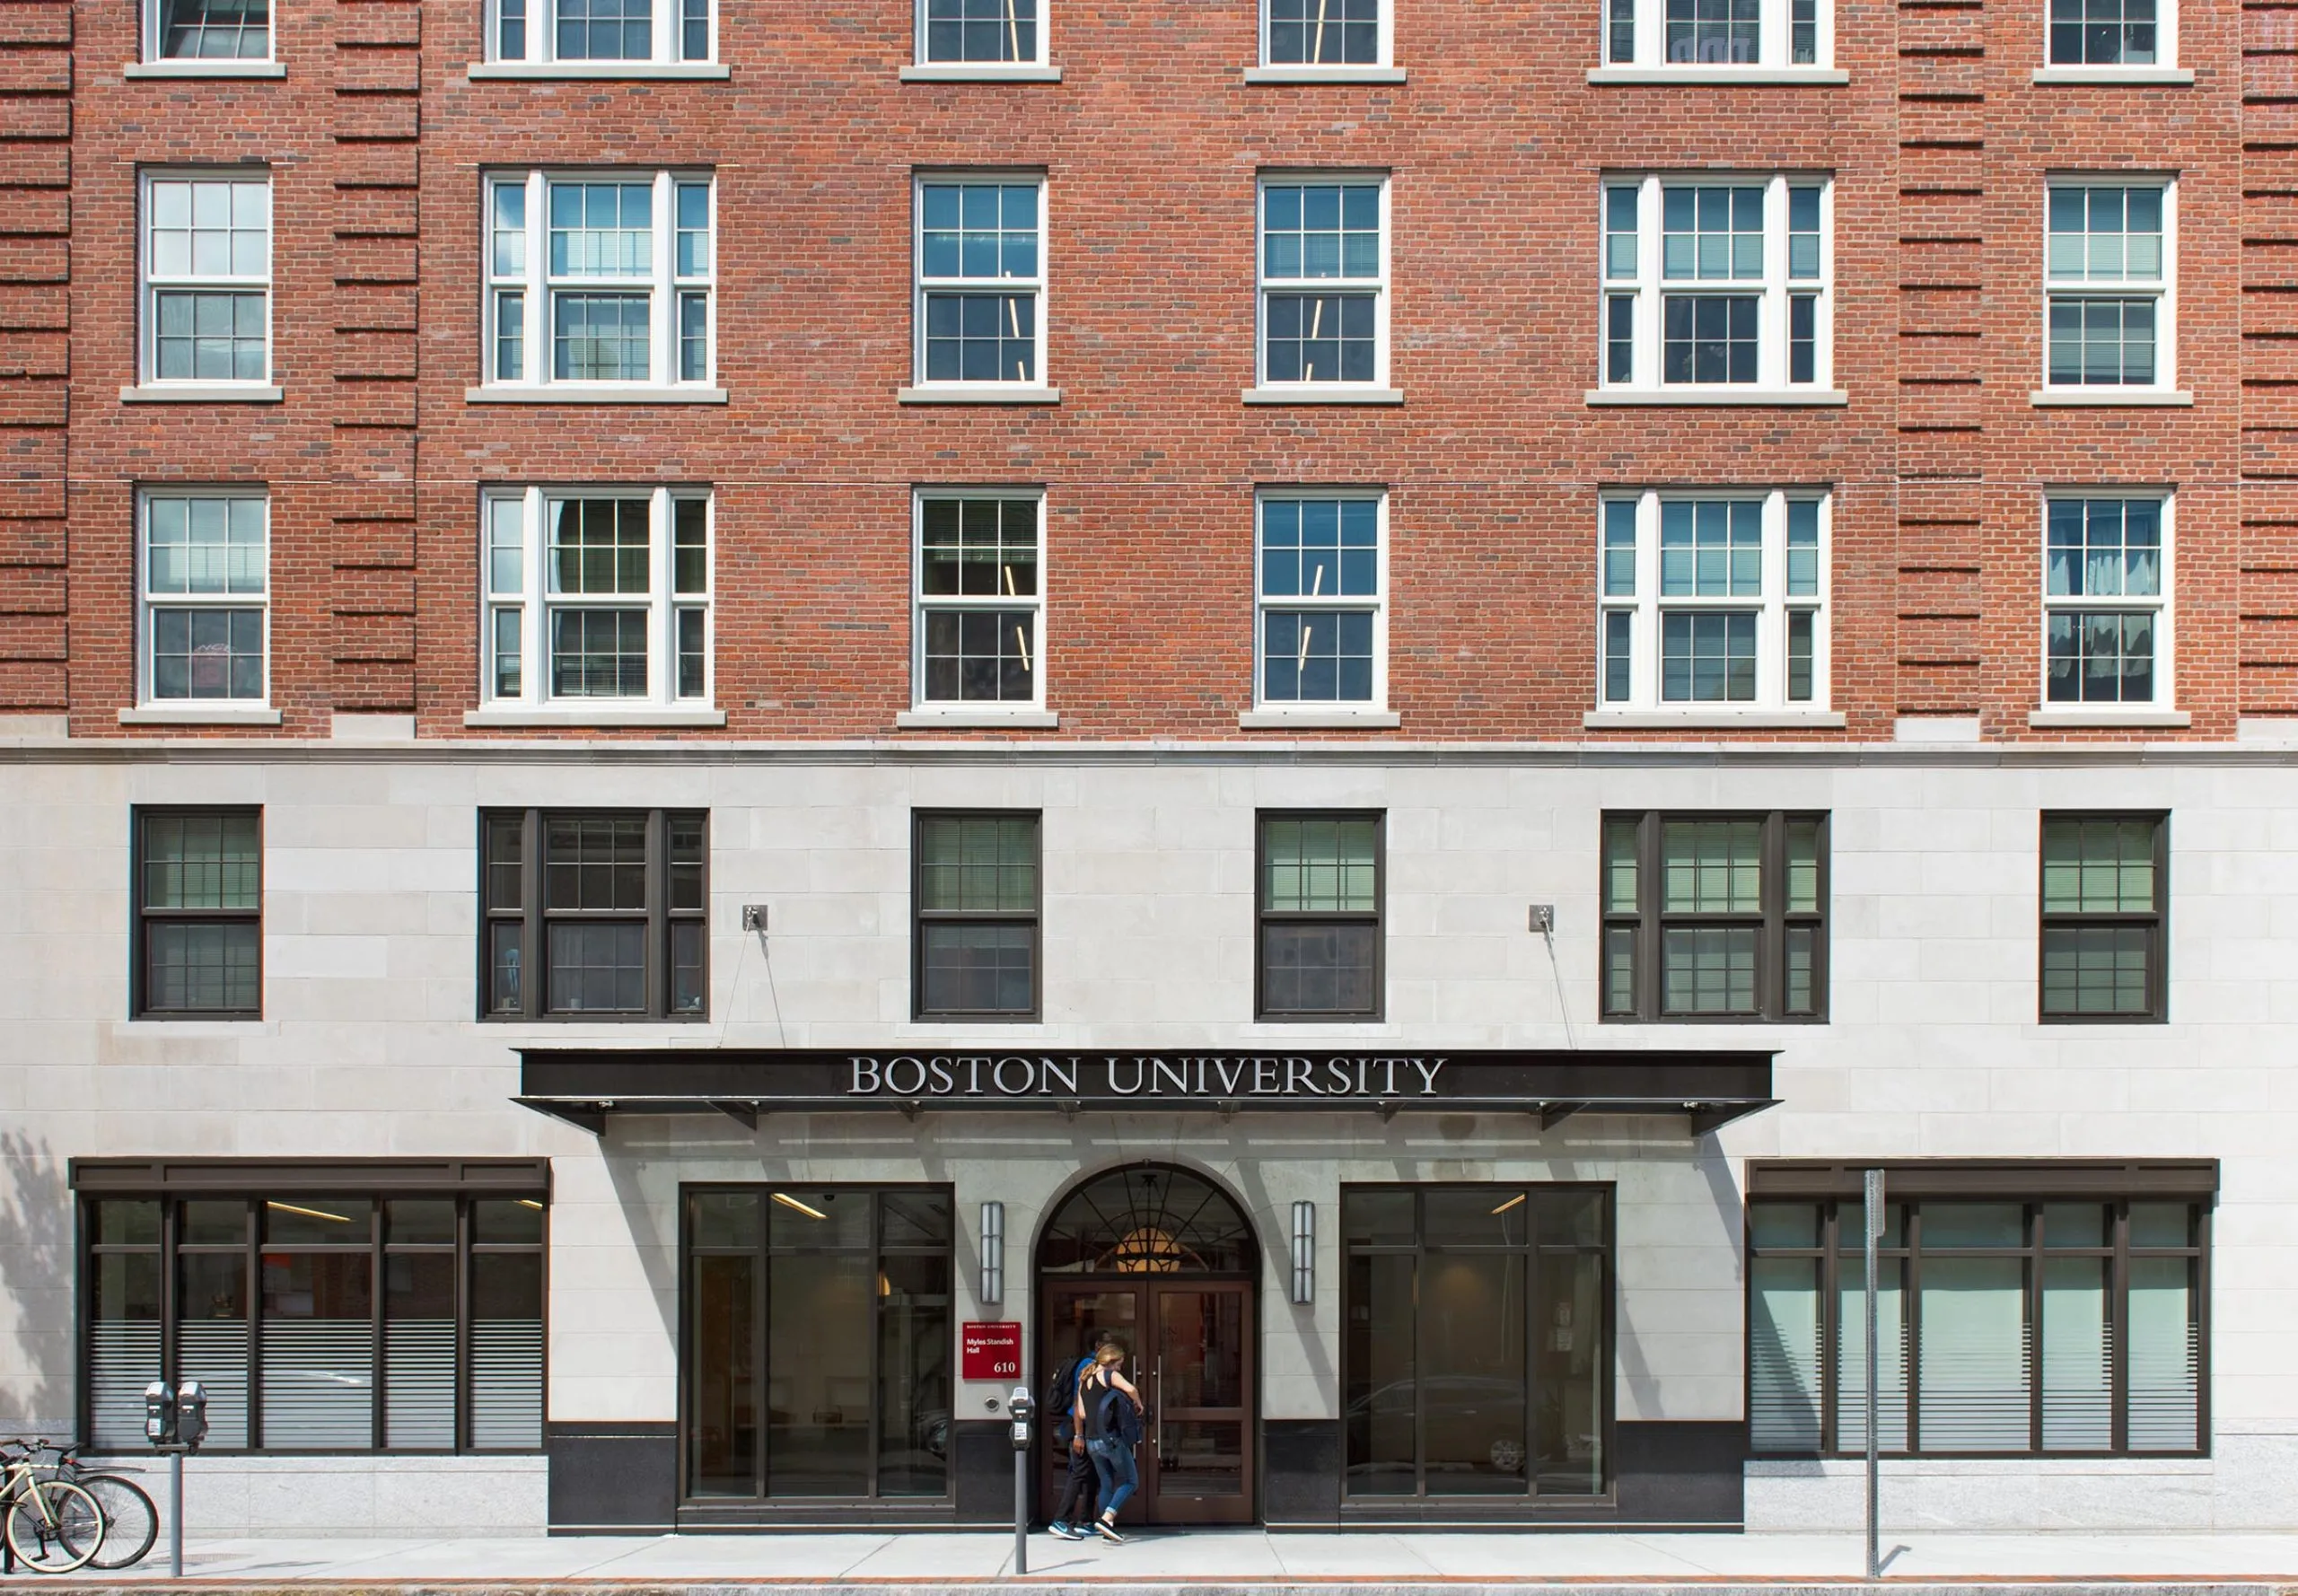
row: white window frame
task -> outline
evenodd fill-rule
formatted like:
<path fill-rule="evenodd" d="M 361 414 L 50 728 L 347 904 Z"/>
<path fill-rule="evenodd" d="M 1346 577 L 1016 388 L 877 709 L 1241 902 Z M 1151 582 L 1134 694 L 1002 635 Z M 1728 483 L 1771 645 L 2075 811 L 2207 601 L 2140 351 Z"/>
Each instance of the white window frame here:
<path fill-rule="evenodd" d="M 707 54 L 691 57 L 681 53 L 685 0 L 653 0 L 651 48 L 648 57 L 618 58 L 576 57 L 562 61 L 555 55 L 557 0 L 512 0 L 523 8 L 527 48 L 524 56 L 505 56 L 501 49 L 504 0 L 487 0 L 483 8 L 484 60 L 490 64 L 562 66 L 585 75 L 613 75 L 627 68 L 715 65 L 719 57 L 719 0 L 702 0 L 707 11 Z"/>
<path fill-rule="evenodd" d="M 2037 75 L 2043 81 L 2067 81 L 2129 82 L 2191 81 L 2191 74 L 2180 70 L 2178 55 L 2179 10 L 2177 0 L 2156 0 L 2156 60 L 2146 64 L 2060 62 L 2052 58 L 2052 20 L 2048 3 L 2042 5 L 2041 66 Z"/>
<path fill-rule="evenodd" d="M 158 66 L 188 75 L 213 74 L 218 75 L 255 75 L 277 61 L 278 0 L 272 0 L 265 29 L 266 51 L 259 57 L 179 57 L 163 55 L 165 0 L 141 0 L 141 60 L 145 66 Z"/>
<path fill-rule="evenodd" d="M 479 700 L 486 709 L 546 708 L 579 714 L 638 707 L 669 710 L 708 709 L 715 705 L 715 567 L 717 548 L 715 495 L 708 487 L 554 483 L 487 488 L 480 495 L 478 535 Z M 649 590 L 645 595 L 554 595 L 548 583 L 548 505 L 555 499 L 645 501 L 649 506 Z M 555 608 L 647 610 L 648 692 L 644 697 L 554 696 L 550 691 L 550 613 Z M 699 594 L 674 592 L 674 501 L 700 501 L 705 506 L 705 588 Z M 699 696 L 678 695 L 678 611 L 697 609 L 704 617 L 703 690 Z M 520 580 L 515 589 L 496 587 L 492 567 L 493 533 L 497 504 L 515 505 L 520 518 Z M 496 694 L 496 614 L 509 609 L 521 611 L 521 691 L 515 695 Z"/>
<path fill-rule="evenodd" d="M 270 388 L 276 365 L 276 196 L 272 172 L 267 168 L 148 168 L 139 173 L 137 241 L 138 276 L 138 373 L 141 385 L 160 390 L 204 390 L 213 388 L 258 392 Z M 154 184 L 203 181 L 259 184 L 267 190 L 266 268 L 260 276 L 181 274 L 161 277 L 154 269 L 153 239 L 154 231 L 153 190 Z M 178 291 L 262 293 L 265 311 L 265 370 L 258 378 L 163 378 L 159 375 L 159 294 Z"/>
<path fill-rule="evenodd" d="M 715 390 L 719 314 L 715 269 L 719 252 L 715 174 L 709 171 L 541 168 L 487 171 L 482 176 L 479 242 L 483 287 L 480 321 L 480 387 L 510 393 L 549 390 L 636 394 L 665 390 L 700 392 Z M 642 379 L 553 378 L 552 298 L 555 292 L 635 293 L 643 285 L 636 277 L 553 277 L 548 271 L 548 188 L 552 182 L 627 183 L 643 180 L 652 184 L 652 270 L 643 285 L 649 304 L 649 374 Z M 708 195 L 707 273 L 689 276 L 676 276 L 678 188 L 701 184 Z M 498 276 L 495 250 L 495 194 L 505 186 L 524 188 L 526 222 L 523 271 Z M 524 372 L 515 381 L 497 379 L 498 297 L 504 291 L 521 291 Z M 687 293 L 704 295 L 707 329 L 705 373 L 698 381 L 680 376 L 680 305 Z"/>
<path fill-rule="evenodd" d="M 2163 487 L 2059 486 L 2046 489 L 2040 498 L 2037 540 L 2039 549 L 2038 588 L 2041 610 L 2037 633 L 2037 711 L 2066 717 L 2110 719 L 2119 714 L 2148 714 L 2176 709 L 2176 634 L 2175 615 L 2176 493 Z M 2049 512 L 2053 502 L 2106 500 L 2152 501 L 2160 506 L 2161 528 L 2158 592 L 2153 595 L 2054 595 L 2048 591 Z M 2145 701 L 2053 700 L 2049 697 L 2049 624 L 2055 612 L 2151 612 L 2153 621 L 2153 697 Z"/>
<path fill-rule="evenodd" d="M 1327 485 L 1271 485 L 1255 489 L 1252 545 L 1254 603 L 1251 657 L 1253 710 L 1259 715 L 1314 717 L 1385 712 L 1389 707 L 1390 499 L 1387 488 Z M 1265 589 L 1265 509 L 1271 500 L 1340 500 L 1372 503 L 1376 506 L 1375 592 L 1372 595 L 1272 595 Z M 1271 610 L 1371 614 L 1372 621 L 1373 696 L 1366 699 L 1270 699 L 1266 697 L 1265 655 L 1267 617 Z"/>
<path fill-rule="evenodd" d="M 928 393 L 958 390 L 967 393 L 1037 395 L 1048 390 L 1050 185 L 1048 173 L 1023 170 L 959 169 L 915 171 L 912 182 L 913 392 Z M 925 271 L 925 234 L 924 192 L 928 186 L 950 185 L 1034 185 L 1038 190 L 1038 275 L 1033 278 L 927 277 Z M 930 293 L 1028 294 L 1034 295 L 1033 376 L 1029 379 L 936 379 L 927 377 L 927 301 Z"/>
<path fill-rule="evenodd" d="M 1693 487 L 1608 491 L 1601 495 L 1596 527 L 1597 607 L 1595 709 L 1697 717 L 1824 714 L 1830 708 L 1832 493 L 1826 487 L 1715 486 Z M 1761 583 L 1759 595 L 1662 595 L 1662 592 L 1661 528 L 1662 504 L 1669 501 L 1761 500 Z M 1750 611 L 1757 613 L 1755 697 L 1750 700 L 1665 700 L 1662 696 L 1662 617 L 1678 611 Z M 1816 593 L 1788 595 L 1788 501 L 1815 502 L 1819 506 Z M 1606 592 L 1606 524 L 1609 505 L 1626 501 L 1636 505 L 1635 592 L 1616 596 Z M 1813 613 L 1812 695 L 1808 700 L 1787 697 L 1787 614 L 1792 609 Z M 1627 699 L 1607 699 L 1606 617 L 1615 613 L 1630 614 L 1630 687 Z"/>
<path fill-rule="evenodd" d="M 1819 400 L 1832 390 L 1833 233 L 1833 176 L 1816 172 L 1761 172 L 1721 170 L 1692 172 L 1606 172 L 1599 182 L 1595 234 L 1600 288 L 1595 328 L 1600 393 L 1643 395 L 1684 402 L 1748 402 L 1750 397 L 1778 395 Z M 1764 186 L 1763 277 L 1757 279 L 1670 280 L 1663 276 L 1664 191 L 1678 187 L 1746 187 L 1759 181 Z M 1663 382 L 1663 303 L 1672 289 L 1703 294 L 1759 294 L 1758 373 L 1752 383 Z M 1820 189 L 1820 272 L 1816 278 L 1789 279 L 1790 189 Z M 1609 191 L 1632 185 L 1637 189 L 1636 270 L 1632 276 L 1613 276 L 1608 255 Z M 1792 298 L 1814 295 L 1813 372 L 1810 381 L 1789 381 Z M 1627 381 L 1612 381 L 1609 358 L 1609 303 L 1621 295 L 1633 295 L 1633 371 Z"/>
<path fill-rule="evenodd" d="M 1035 50 L 1031 56 L 989 61 L 968 60 L 961 57 L 940 57 L 930 52 L 929 12 L 930 0 L 914 0 L 914 60 L 921 66 L 954 72 L 991 74 L 1048 67 L 1049 59 L 1048 17 L 1050 0 L 1033 0 L 1039 13 L 1034 23 Z M 1010 19 L 1014 0 L 1004 0 Z"/>
<path fill-rule="evenodd" d="M 2166 399 L 2178 393 L 2177 329 L 2179 261 L 2177 174 L 2155 172 L 2054 172 L 2046 179 L 2041 212 L 2041 392 L 2048 396 L 2109 404 Z M 2055 282 L 2049 270 L 2050 196 L 2060 188 L 2161 188 L 2162 198 L 2162 260 L 2160 279 L 2091 279 Z M 2155 299 L 2155 377 L 2150 385 L 2053 383 L 2050 359 L 2050 311 L 2054 298 Z"/>
<path fill-rule="evenodd" d="M 1392 222 L 1390 174 L 1359 171 L 1267 171 L 1258 175 L 1254 197 L 1255 331 L 1253 353 L 1255 386 L 1258 392 L 1309 396 L 1386 391 L 1390 385 L 1390 327 Z M 1267 195 L 1271 187 L 1332 185 L 1377 189 L 1380 209 L 1379 276 L 1375 277 L 1270 278 L 1267 274 Z M 1370 381 L 1271 381 L 1267 372 L 1268 301 L 1272 294 L 1347 294 L 1371 297 L 1374 303 L 1374 374 Z"/>
<path fill-rule="evenodd" d="M 1760 0 L 1757 60 L 1750 62 L 1671 62 L 1667 57 L 1667 0 L 1599 0 L 1598 72 L 1605 74 L 1701 81 L 1828 75 L 1834 78 L 1834 0 L 1814 0 L 1814 59 L 1809 63 L 1792 61 L 1794 0 Z M 1618 12 L 1629 13 L 1634 50 L 1633 60 L 1614 60 L 1611 52 L 1612 32 Z"/>
<path fill-rule="evenodd" d="M 136 491 L 135 548 L 136 603 L 136 700 L 139 707 L 173 713 L 214 711 L 224 717 L 240 711 L 268 709 L 271 702 L 273 649 L 271 626 L 269 556 L 271 551 L 270 496 L 268 487 L 241 484 L 168 484 L 145 485 Z M 162 499 L 230 499 L 260 504 L 264 531 L 264 583 L 260 594 L 155 594 L 150 585 L 150 512 L 153 502 Z M 154 691 L 153 668 L 156 642 L 155 614 L 163 609 L 255 610 L 261 617 L 262 690 L 254 697 L 158 697 Z"/>
<path fill-rule="evenodd" d="M 1370 72 L 1385 72 L 1394 66 L 1393 26 L 1397 0 L 1378 0 L 1377 58 L 1372 63 L 1276 62 L 1270 54 L 1271 0 L 1257 0 L 1258 65 L 1261 71 L 1284 75 L 1287 78 L 1312 79 L 1325 76 L 1344 81 Z"/>
<path fill-rule="evenodd" d="M 944 485 L 917 487 L 913 491 L 911 528 L 912 709 L 920 715 L 968 720 L 1042 714 L 1047 704 L 1047 495 L 1041 487 Z M 995 500 L 1031 503 L 1037 506 L 1036 593 L 1032 596 L 927 595 L 924 589 L 924 511 L 927 502 L 956 500 Z M 927 697 L 926 627 L 930 613 L 1023 609 L 1031 613 L 1031 697 L 1025 701 Z"/>

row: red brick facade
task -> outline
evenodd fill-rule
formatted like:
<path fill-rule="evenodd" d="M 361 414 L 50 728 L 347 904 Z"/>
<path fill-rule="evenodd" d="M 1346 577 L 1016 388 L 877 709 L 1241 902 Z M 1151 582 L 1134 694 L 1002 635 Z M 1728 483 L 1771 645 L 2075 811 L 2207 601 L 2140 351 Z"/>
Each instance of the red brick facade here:
<path fill-rule="evenodd" d="M 285 737 L 328 736 L 332 711 L 413 713 L 422 737 L 461 737 L 478 697 L 477 487 L 503 481 L 706 482 L 717 494 L 715 702 L 733 739 L 943 737 L 894 728 L 909 700 L 910 491 L 914 484 L 1045 484 L 1048 701 L 1060 729 L 965 735 L 1280 740 L 1237 723 L 1252 701 L 1252 501 L 1256 484 L 1384 484 L 1390 491 L 1390 699 L 1405 739 L 1579 740 L 1592 733 L 1597 490 L 1645 483 L 1833 485 L 1833 702 L 1845 728 L 1761 735 L 1889 739 L 1897 716 L 1981 715 L 1988 737 L 2232 738 L 2238 715 L 2298 712 L 2298 12 L 2264 0 L 2192 0 L 2177 25 L 2190 85 L 2041 84 L 2044 0 L 1836 0 L 1836 85 L 1591 84 L 1601 36 L 1595 1 L 1397 0 L 1395 84 L 1248 85 L 1257 39 L 1252 0 L 1161 0 L 1116 11 L 1049 0 L 1052 83 L 911 83 L 909 0 L 826 9 L 722 4 L 719 82 L 478 82 L 479 0 L 280 0 L 276 79 L 125 78 L 138 53 L 134 4 L 5 0 L 0 17 L 0 420 L 10 461 L 0 504 L 0 708 L 68 715 L 75 736 L 186 735 L 118 723 L 135 698 L 133 493 L 138 483 L 249 481 L 272 495 L 273 697 Z M 721 405 L 476 405 L 483 164 L 715 168 Z M 1834 173 L 1835 408 L 1595 408 L 1599 173 L 1705 167 Z M 2065 482 L 2176 488 L 2177 688 L 2187 731 L 2037 732 L 2041 487 Z M 274 366 L 282 402 L 134 404 L 139 165 L 265 163 L 274 181 Z M 1244 406 L 1253 367 L 1255 173 L 1297 167 L 1390 172 L 1393 407 Z M 910 180 L 914 169 L 974 166 L 1047 172 L 1049 406 L 902 406 L 911 364 Z M 2045 176 L 2113 171 L 2178 174 L 2178 407 L 2039 408 Z"/>

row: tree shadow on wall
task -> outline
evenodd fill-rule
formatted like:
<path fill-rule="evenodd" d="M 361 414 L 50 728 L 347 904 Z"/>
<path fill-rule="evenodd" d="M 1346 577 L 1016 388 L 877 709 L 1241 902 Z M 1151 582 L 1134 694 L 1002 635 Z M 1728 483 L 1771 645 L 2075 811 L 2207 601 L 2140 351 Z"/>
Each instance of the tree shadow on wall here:
<path fill-rule="evenodd" d="M 0 1429 L 68 1437 L 76 1427 L 71 1398 L 74 1255 L 72 1210 L 64 1166 L 45 1140 L 25 1131 L 0 1131 Z"/>

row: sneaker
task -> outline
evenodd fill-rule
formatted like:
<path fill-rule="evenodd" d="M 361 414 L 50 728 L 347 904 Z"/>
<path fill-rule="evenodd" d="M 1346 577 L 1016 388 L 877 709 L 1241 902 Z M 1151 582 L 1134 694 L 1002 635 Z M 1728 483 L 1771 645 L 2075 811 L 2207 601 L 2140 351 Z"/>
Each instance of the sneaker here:
<path fill-rule="evenodd" d="M 1112 1521 L 1105 1518 L 1095 1521 L 1093 1528 L 1103 1539 L 1112 1544 L 1125 1544 L 1126 1538 L 1117 1530 Z"/>
<path fill-rule="evenodd" d="M 1048 1532 L 1054 1537 L 1067 1539 L 1079 1539 L 1078 1534 L 1066 1521 L 1055 1521 L 1048 1524 Z"/>

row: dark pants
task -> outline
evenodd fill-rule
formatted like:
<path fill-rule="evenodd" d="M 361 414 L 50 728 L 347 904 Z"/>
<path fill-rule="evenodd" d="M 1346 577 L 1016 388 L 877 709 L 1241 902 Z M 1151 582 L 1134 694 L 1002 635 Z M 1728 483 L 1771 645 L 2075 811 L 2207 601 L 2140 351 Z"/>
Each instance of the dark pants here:
<path fill-rule="evenodd" d="M 1067 1476 L 1064 1493 L 1052 1516 L 1052 1522 L 1071 1523 L 1081 1521 L 1072 1514 L 1074 1510 L 1084 1521 L 1092 1518 L 1098 1486 L 1097 1473 L 1090 1455 L 1083 1450 L 1067 1450 Z"/>

